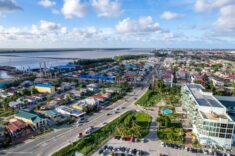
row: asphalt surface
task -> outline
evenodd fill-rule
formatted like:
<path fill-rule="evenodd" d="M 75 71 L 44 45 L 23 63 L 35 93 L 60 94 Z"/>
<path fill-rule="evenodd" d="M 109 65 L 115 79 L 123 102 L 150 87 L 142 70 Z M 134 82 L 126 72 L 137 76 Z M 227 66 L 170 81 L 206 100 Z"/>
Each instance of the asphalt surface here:
<path fill-rule="evenodd" d="M 84 132 L 85 130 L 91 126 L 93 126 L 97 128 L 100 127 L 104 126 L 103 122 L 109 122 L 120 116 L 122 114 L 126 112 L 135 108 L 134 105 L 134 101 L 135 103 L 137 97 L 141 97 L 141 96 L 146 90 L 146 88 L 136 88 L 134 91 L 121 100 L 120 100 L 108 107 L 108 110 L 103 110 L 88 117 L 88 122 L 83 124 L 83 125 L 78 126 L 76 125 L 69 127 L 62 128 L 49 133 L 35 139 L 27 140 L 27 141 L 23 143 L 2 151 L 1 151 L 0 155 L 15 156 L 15 155 L 20 156 L 30 156 L 34 155 L 39 156 L 48 156 L 52 154 L 62 148 L 66 146 L 79 139 L 78 136 L 80 132 Z M 116 108 L 121 108 L 122 107 L 127 107 L 124 109 L 119 109 L 119 113 L 115 113 Z M 107 113 L 111 113 L 112 115 L 107 116 Z"/>

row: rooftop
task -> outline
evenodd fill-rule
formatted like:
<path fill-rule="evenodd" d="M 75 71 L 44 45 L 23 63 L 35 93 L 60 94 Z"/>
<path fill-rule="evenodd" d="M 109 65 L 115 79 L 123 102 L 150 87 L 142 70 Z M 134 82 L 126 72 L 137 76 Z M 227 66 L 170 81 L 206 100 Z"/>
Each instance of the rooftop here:
<path fill-rule="evenodd" d="M 187 84 L 187 86 L 197 102 L 199 106 L 216 107 L 224 108 L 223 107 L 223 105 L 217 100 L 216 99 L 214 96 L 208 93 L 201 91 L 204 89 L 201 85 L 197 84 Z"/>
<path fill-rule="evenodd" d="M 208 112 L 204 112 L 200 111 L 201 115 L 202 113 L 203 118 L 212 120 L 227 119 L 228 119 L 225 115 L 217 114 L 213 112 L 209 112 L 208 114 Z"/>
<path fill-rule="evenodd" d="M 28 126 L 27 125 L 25 122 L 24 122 L 20 120 L 15 120 L 11 122 L 10 121 L 7 125 L 7 128 L 12 132 L 16 132 L 17 130 L 22 129 Z"/>
<path fill-rule="evenodd" d="M 51 116 L 49 117 L 53 116 L 56 116 L 60 114 L 55 110 L 49 110 L 44 112 L 45 114 L 45 115 Z"/>
<path fill-rule="evenodd" d="M 37 114 L 33 113 L 20 110 L 19 110 L 16 115 L 16 116 L 30 120 L 34 123 L 36 123 L 42 118 Z"/>
<path fill-rule="evenodd" d="M 45 84 L 44 83 L 42 84 L 37 84 L 34 86 L 41 87 L 49 88 L 53 87 L 53 85 L 49 83 Z"/>

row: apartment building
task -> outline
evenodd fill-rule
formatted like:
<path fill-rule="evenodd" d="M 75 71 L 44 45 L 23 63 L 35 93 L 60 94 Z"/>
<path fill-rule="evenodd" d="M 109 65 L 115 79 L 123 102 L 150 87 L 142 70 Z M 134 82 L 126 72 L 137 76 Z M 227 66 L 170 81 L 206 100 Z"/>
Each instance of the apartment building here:
<path fill-rule="evenodd" d="M 206 92 L 202 85 L 198 84 L 187 84 L 182 87 L 182 106 L 184 110 L 185 110 L 187 114 L 187 118 L 188 118 L 192 125 L 192 130 L 199 140 L 200 144 L 209 146 L 214 147 L 220 147 L 226 149 L 231 149 L 233 141 L 234 126 L 235 122 L 232 119 L 227 113 L 226 107 L 222 105 L 222 103 L 215 98 L 210 92 Z"/>

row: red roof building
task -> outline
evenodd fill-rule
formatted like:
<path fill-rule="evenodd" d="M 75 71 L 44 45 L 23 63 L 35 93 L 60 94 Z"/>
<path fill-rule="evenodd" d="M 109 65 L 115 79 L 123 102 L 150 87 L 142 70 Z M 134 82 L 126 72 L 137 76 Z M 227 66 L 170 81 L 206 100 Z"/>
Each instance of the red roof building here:
<path fill-rule="evenodd" d="M 28 124 L 21 120 L 15 119 L 17 120 L 11 121 L 6 125 L 6 127 L 8 131 L 12 137 L 13 138 L 27 137 L 30 134 L 32 134 L 32 130 Z"/>
<path fill-rule="evenodd" d="M 94 98 L 98 100 L 99 101 L 103 102 L 107 99 L 103 96 L 99 95 L 93 95 L 95 96 L 91 96 L 90 98 Z"/>

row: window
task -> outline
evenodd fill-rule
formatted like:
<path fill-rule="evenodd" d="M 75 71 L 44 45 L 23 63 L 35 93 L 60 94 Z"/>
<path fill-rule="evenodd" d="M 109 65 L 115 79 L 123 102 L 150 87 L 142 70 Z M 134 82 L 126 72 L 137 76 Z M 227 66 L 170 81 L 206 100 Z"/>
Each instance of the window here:
<path fill-rule="evenodd" d="M 233 124 L 228 124 L 228 128 L 233 128 Z"/>
<path fill-rule="evenodd" d="M 220 129 L 220 133 L 225 133 L 226 130 L 224 129 Z"/>
<path fill-rule="evenodd" d="M 227 134 L 226 137 L 227 138 L 231 138 L 233 136 L 231 134 Z"/>
<path fill-rule="evenodd" d="M 223 128 L 226 128 L 226 124 L 221 124 L 222 129 Z"/>
<path fill-rule="evenodd" d="M 220 139 L 221 138 L 225 138 L 225 134 L 219 134 Z"/>
<path fill-rule="evenodd" d="M 227 129 L 227 133 L 232 133 L 232 129 Z"/>

